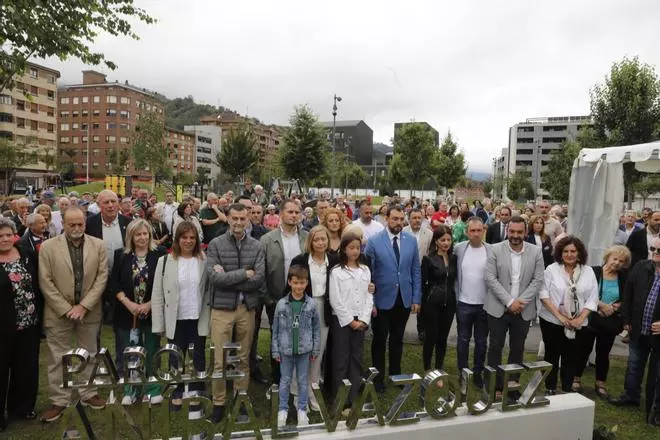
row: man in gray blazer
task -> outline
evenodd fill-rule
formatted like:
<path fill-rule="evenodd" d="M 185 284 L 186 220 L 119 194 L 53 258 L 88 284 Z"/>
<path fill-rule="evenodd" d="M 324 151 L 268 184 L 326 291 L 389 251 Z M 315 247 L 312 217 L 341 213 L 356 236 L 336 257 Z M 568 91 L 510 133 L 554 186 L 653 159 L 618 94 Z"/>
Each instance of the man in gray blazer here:
<path fill-rule="evenodd" d="M 277 302 L 284 294 L 289 267 L 292 260 L 303 251 L 307 232 L 298 227 L 301 213 L 300 207 L 292 200 L 285 200 L 281 203 L 280 214 L 280 227 L 269 232 L 261 237 L 260 241 L 264 252 L 266 269 L 266 278 L 264 302 L 270 325 L 272 330 L 274 313 Z M 279 385 L 280 377 L 279 365 L 271 356 L 272 383 Z"/>
<path fill-rule="evenodd" d="M 414 236 L 417 242 L 419 258 L 419 262 L 421 263 L 424 256 L 428 255 L 430 245 L 433 235 L 433 231 L 427 227 L 422 227 L 422 222 L 424 218 L 422 211 L 418 208 L 413 208 L 409 214 L 409 225 L 402 229 L 404 232 L 408 232 Z M 416 314 L 418 338 L 422 342 L 424 339 L 424 326 L 422 314 Z"/>
<path fill-rule="evenodd" d="M 536 318 L 536 303 L 544 278 L 544 267 L 541 248 L 524 241 L 526 226 L 525 219 L 516 215 L 510 220 L 508 230 L 508 239 L 493 246 L 487 261 L 486 282 L 488 289 L 484 308 L 488 314 L 489 332 L 488 365 L 494 368 L 501 364 L 503 349 L 507 333 L 509 333 L 509 352 L 508 363 L 520 364 L 523 360 L 524 347 L 531 320 Z M 502 390 L 502 374 L 498 371 L 496 387 L 498 391 Z"/>
<path fill-rule="evenodd" d="M 483 371 L 485 366 L 488 334 L 488 315 L 484 309 L 484 303 L 486 299 L 488 290 L 485 277 L 487 262 L 492 253 L 491 245 L 483 242 L 484 228 L 483 220 L 479 217 L 473 215 L 467 222 L 467 234 L 469 241 L 461 242 L 454 247 L 454 253 L 457 258 L 456 295 L 457 303 L 456 315 L 457 321 L 457 360 L 459 372 L 468 367 L 469 346 L 473 333 L 475 342 L 474 353 L 474 382 L 480 389 L 483 385 Z"/>

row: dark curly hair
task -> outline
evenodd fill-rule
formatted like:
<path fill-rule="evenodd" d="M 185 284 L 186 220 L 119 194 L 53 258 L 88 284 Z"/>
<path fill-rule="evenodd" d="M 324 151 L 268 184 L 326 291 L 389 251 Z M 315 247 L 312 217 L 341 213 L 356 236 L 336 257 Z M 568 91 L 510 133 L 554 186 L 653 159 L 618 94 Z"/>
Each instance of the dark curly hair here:
<path fill-rule="evenodd" d="M 563 264 L 562 254 L 565 247 L 572 244 L 576 247 L 577 251 L 577 263 L 579 264 L 586 265 L 587 263 L 588 253 L 586 248 L 581 240 L 573 235 L 569 235 L 561 239 L 555 243 L 554 252 L 553 256 L 555 261 L 560 264 Z"/>

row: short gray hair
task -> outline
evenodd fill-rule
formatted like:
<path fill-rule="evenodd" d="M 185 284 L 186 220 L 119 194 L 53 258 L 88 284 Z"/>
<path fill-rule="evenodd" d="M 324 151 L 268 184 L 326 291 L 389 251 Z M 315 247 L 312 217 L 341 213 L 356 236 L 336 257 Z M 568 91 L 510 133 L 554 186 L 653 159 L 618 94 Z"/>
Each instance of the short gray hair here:
<path fill-rule="evenodd" d="M 256 192 L 258 190 L 263 190 L 263 187 L 262 186 L 257 184 L 257 186 L 256 184 L 254 188 Z"/>
<path fill-rule="evenodd" d="M 26 222 L 28 227 L 32 226 L 37 221 L 38 217 L 41 217 L 45 219 L 42 215 L 36 212 L 33 212 L 27 216 Z"/>
<path fill-rule="evenodd" d="M 8 228 L 12 230 L 13 234 L 17 234 L 17 229 L 15 224 L 14 221 L 9 218 L 3 217 L 0 216 L 0 230 L 3 229 Z"/>

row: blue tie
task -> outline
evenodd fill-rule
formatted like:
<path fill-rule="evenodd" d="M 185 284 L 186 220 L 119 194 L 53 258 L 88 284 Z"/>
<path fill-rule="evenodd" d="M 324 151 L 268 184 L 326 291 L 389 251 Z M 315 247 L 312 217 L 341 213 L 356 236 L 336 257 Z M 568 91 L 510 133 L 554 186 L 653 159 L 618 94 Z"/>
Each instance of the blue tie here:
<path fill-rule="evenodd" d="M 400 261 L 400 251 L 398 243 L 398 238 L 399 237 L 395 236 L 393 238 L 393 250 L 397 261 L 397 265 L 399 265 Z"/>

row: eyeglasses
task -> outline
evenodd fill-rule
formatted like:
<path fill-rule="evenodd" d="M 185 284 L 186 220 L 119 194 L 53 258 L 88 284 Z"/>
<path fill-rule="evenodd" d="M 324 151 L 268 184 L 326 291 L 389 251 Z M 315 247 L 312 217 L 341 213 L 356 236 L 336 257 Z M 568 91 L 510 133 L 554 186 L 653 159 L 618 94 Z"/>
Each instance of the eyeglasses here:
<path fill-rule="evenodd" d="M 649 249 L 651 253 L 660 254 L 660 248 L 657 248 L 653 246 L 649 247 Z"/>

